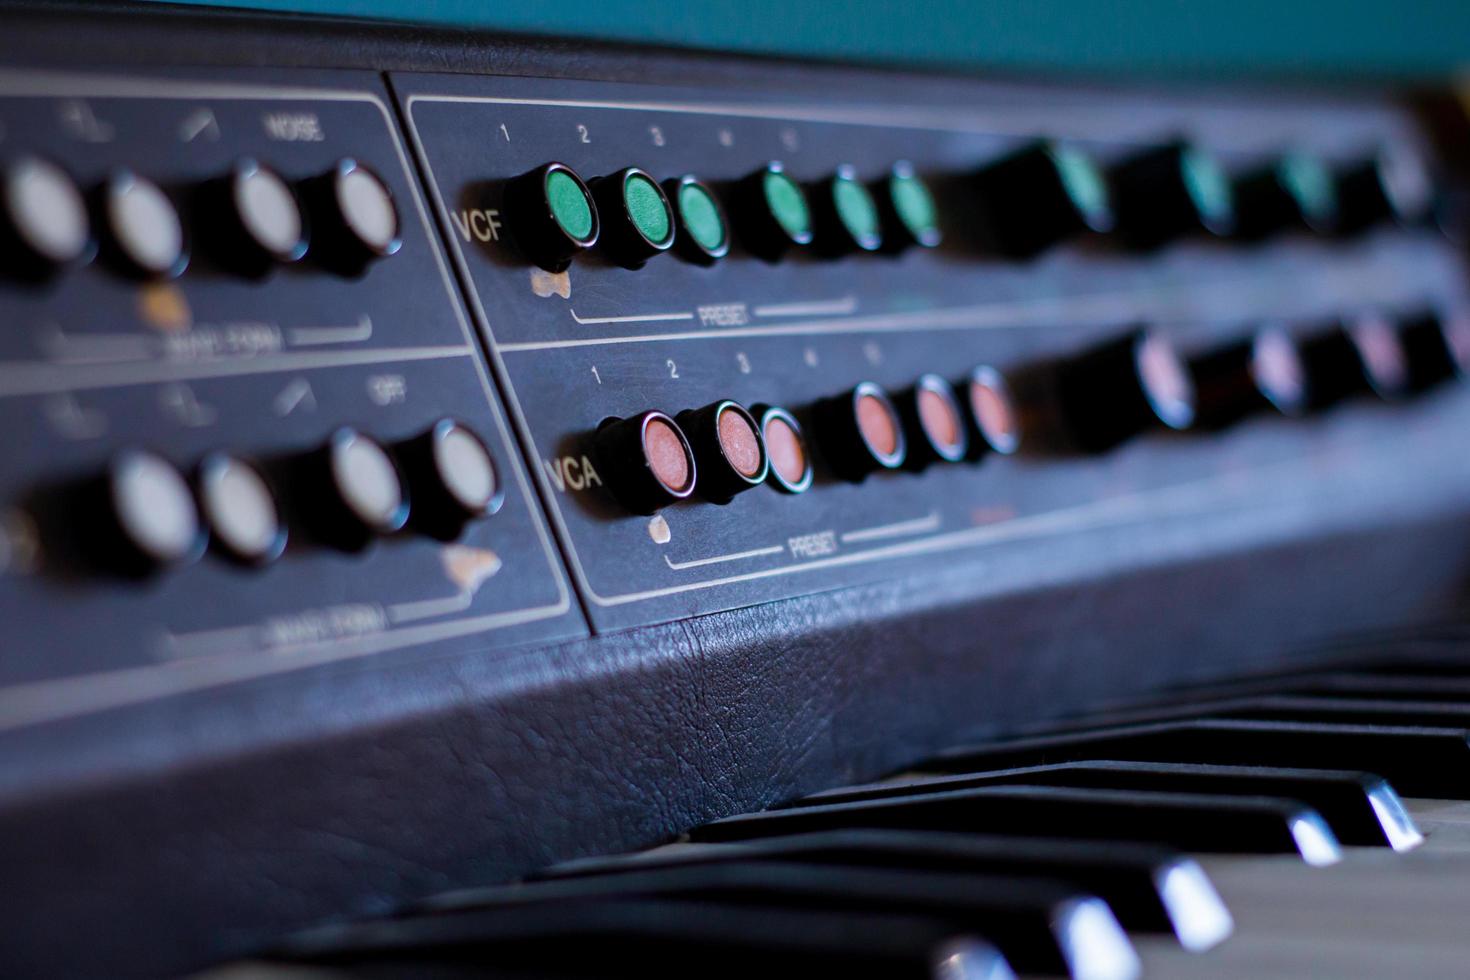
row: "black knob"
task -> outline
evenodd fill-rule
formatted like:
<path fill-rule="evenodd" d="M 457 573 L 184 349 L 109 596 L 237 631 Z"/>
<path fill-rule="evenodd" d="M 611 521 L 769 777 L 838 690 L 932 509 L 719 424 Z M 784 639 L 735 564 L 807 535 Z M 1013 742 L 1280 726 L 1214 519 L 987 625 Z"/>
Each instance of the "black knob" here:
<path fill-rule="evenodd" d="M 791 248 L 810 244 L 814 236 L 812 208 L 802 187 L 786 173 L 781 163 L 774 161 L 740 181 L 734 189 L 735 212 L 742 241 L 751 252 L 770 261 L 775 261 Z"/>
<path fill-rule="evenodd" d="M 883 244 L 878 206 L 868 188 L 859 180 L 855 168 L 844 163 L 830 176 L 812 186 L 809 196 L 813 218 L 817 250 L 826 255 L 836 256 L 855 251 L 875 251 Z"/>
<path fill-rule="evenodd" d="M 687 498 L 694 492 L 697 472 L 695 458 L 687 438 L 673 418 L 659 411 L 645 411 L 627 418 L 606 420 L 598 429 L 592 444 L 598 468 L 611 494 L 625 507 L 635 513 L 650 514 L 667 505 Z"/>
<path fill-rule="evenodd" d="M 1190 234 L 1229 235 L 1234 227 L 1232 187 L 1223 170 L 1209 152 L 1181 141 L 1141 152 L 1114 167 L 1110 175 L 1119 238 L 1131 248 L 1150 250 Z"/>
<path fill-rule="evenodd" d="M 1162 335 L 1141 328 L 1093 348 L 1062 363 L 1057 374 L 1057 394 L 1065 428 L 1078 448 L 1090 452 L 1102 452 L 1150 429 L 1160 427 L 1181 430 L 1191 426 L 1194 416 L 1194 392 L 1187 368 L 1171 343 Z"/>
<path fill-rule="evenodd" d="M 395 447 L 397 457 L 403 467 L 413 504 L 410 522 L 414 529 L 439 540 L 449 541 L 458 538 L 470 522 L 486 517 L 498 511 L 504 501 L 504 488 L 490 450 L 476 432 L 456 420 L 446 418 L 438 421 L 424 433 Z"/>
<path fill-rule="evenodd" d="M 981 365 L 973 369 L 965 383 L 969 445 L 968 460 L 977 461 L 990 452 L 1006 455 L 1014 454 L 1020 447 L 1024 425 L 1022 412 L 1012 395 L 1009 386 L 1001 372 L 989 365 Z"/>
<path fill-rule="evenodd" d="M 344 275 L 353 276 L 362 274 L 371 262 L 396 254 L 402 247 L 400 216 L 390 187 L 377 173 L 352 158 L 343 158 L 327 173 L 308 182 L 303 188 L 311 218 L 311 255 L 323 266 Z"/>
<path fill-rule="evenodd" d="M 192 491 L 185 477 L 168 461 L 151 451 L 127 448 L 113 456 L 101 477 L 81 488 L 81 497 L 72 509 L 74 525 L 85 538 L 79 543 L 106 569 L 129 576 L 141 576 L 192 562 L 204 551 L 206 539 Z"/>
<path fill-rule="evenodd" d="M 1245 240 L 1259 240 L 1282 232 L 1308 230 L 1318 234 L 1328 234 L 1335 230 L 1338 212 L 1335 183 L 1330 170 L 1320 158 L 1307 153 L 1292 153 L 1281 157 L 1244 175 L 1234 182 L 1235 236 Z"/>
<path fill-rule="evenodd" d="M 1379 336 L 1375 330 L 1365 333 L 1366 345 L 1360 341 L 1359 331 L 1345 323 L 1335 323 L 1292 338 L 1305 376 L 1305 408 L 1318 411 L 1331 407 L 1347 399 L 1373 390 L 1374 385 L 1364 353 Z M 1385 374 L 1385 384 L 1392 385 L 1393 379 Z M 1380 369 L 1384 362 L 1380 353 Z"/>
<path fill-rule="evenodd" d="M 1470 369 L 1470 318 L 1453 315 L 1443 316 L 1433 310 L 1424 310 L 1403 317 L 1397 321 L 1398 336 L 1408 364 L 1408 389 L 1415 392 L 1422 392 L 1462 376 Z"/>
<path fill-rule="evenodd" d="M 308 231 L 305 213 L 291 184 L 275 170 L 249 157 L 236 162 L 227 174 L 206 183 L 200 189 L 201 221 L 196 227 L 209 250 L 219 262 L 247 276 L 262 277 L 276 266 L 296 262 L 307 253 Z"/>
<path fill-rule="evenodd" d="M 187 266 L 189 257 L 188 243 L 180 216 L 170 197 L 155 183 L 129 170 L 113 171 L 96 192 L 97 221 L 102 231 L 102 250 L 104 258 L 125 274 L 144 280 L 164 280 L 178 277 Z"/>
<path fill-rule="evenodd" d="M 649 174 L 635 167 L 629 167 L 608 176 L 595 179 L 591 187 L 601 225 L 600 241 L 618 264 L 631 269 L 639 268 L 649 259 L 668 250 L 675 242 L 675 221 L 672 207 L 663 190 Z"/>
<path fill-rule="evenodd" d="M 885 251 L 896 252 L 911 246 L 930 248 L 938 246 L 943 239 L 939 224 L 937 203 L 929 186 L 908 161 L 900 161 L 881 179 L 872 186 L 872 195 L 878 207 L 883 231 L 883 247 Z"/>
<path fill-rule="evenodd" d="M 691 261 L 706 265 L 712 264 L 728 254 L 730 242 L 729 223 L 718 197 L 712 189 L 691 174 L 665 181 L 664 189 L 677 217 L 676 251 Z"/>
<path fill-rule="evenodd" d="M 962 461 L 969 451 L 969 437 L 965 417 L 953 388 L 946 380 L 935 374 L 923 374 L 912 387 L 899 394 L 895 401 L 904 422 L 908 449 L 905 466 L 919 472 L 934 463 Z"/>
<path fill-rule="evenodd" d="M 291 490 L 311 533 L 323 543 L 348 551 L 362 550 L 376 538 L 402 529 L 410 513 L 408 488 L 396 463 L 383 444 L 351 428 L 343 427 L 334 432 L 324 446 L 300 460 Z"/>
<path fill-rule="evenodd" d="M 1407 227 L 1422 223 L 1429 217 L 1434 201 L 1434 183 L 1422 159 L 1416 154 L 1397 149 L 1385 149 L 1369 157 L 1344 166 L 1336 175 L 1336 194 L 1339 206 L 1337 231 L 1345 235 L 1357 234 L 1379 224 L 1389 223 Z"/>
<path fill-rule="evenodd" d="M 288 536 L 273 489 L 264 473 L 251 463 L 230 454 L 216 452 L 206 456 L 197 469 L 195 483 L 200 511 L 210 531 L 210 544 L 228 558 L 241 564 L 259 567 L 272 562 L 284 552 Z"/>
<path fill-rule="evenodd" d="M 1100 171 L 1089 155 L 1076 148 L 1041 141 L 987 166 L 974 178 L 982 217 L 982 233 L 988 246 L 1005 255 L 1021 258 L 1032 257 L 1063 241 L 1088 231 L 1105 232 L 1113 228 L 1114 218 L 1109 191 Z"/>
<path fill-rule="evenodd" d="M 701 408 L 679 413 L 676 420 L 689 441 L 698 469 L 698 491 L 706 499 L 719 504 L 727 503 L 738 494 L 761 484 L 767 478 L 769 463 L 760 425 L 751 413 L 733 401 L 727 399 L 714 402 Z"/>
<path fill-rule="evenodd" d="M 1224 346 L 1191 360 L 1188 365 L 1195 392 L 1197 425 L 1217 430 L 1235 424 L 1257 413 L 1272 410 L 1291 416 L 1300 415 L 1306 406 L 1306 371 L 1295 343 L 1277 328 L 1266 328 L 1244 339 Z"/>
<path fill-rule="evenodd" d="M 897 409 L 882 388 L 875 383 L 864 381 L 844 393 L 818 402 L 814 409 L 814 424 L 824 456 L 836 476 L 858 483 L 875 470 L 895 470 L 904 464 L 907 450 L 902 421 Z"/>
<path fill-rule="evenodd" d="M 793 494 L 804 493 L 812 484 L 814 471 L 811 451 L 801 424 L 790 411 L 776 406 L 756 405 L 752 410 L 758 421 L 768 459 L 768 482 L 782 492 Z"/>
<path fill-rule="evenodd" d="M 62 168 L 42 157 L 22 156 L 7 162 L 0 171 L 0 273 L 30 280 L 44 279 L 64 269 L 85 264 L 96 252 L 85 198 L 72 177 Z"/>
<path fill-rule="evenodd" d="M 590 190 L 573 169 L 561 163 L 551 161 L 506 182 L 503 205 L 510 231 L 523 254 L 535 264 L 548 271 L 559 272 L 565 270 L 574 258 L 598 241 L 600 229 L 599 214 Z"/>

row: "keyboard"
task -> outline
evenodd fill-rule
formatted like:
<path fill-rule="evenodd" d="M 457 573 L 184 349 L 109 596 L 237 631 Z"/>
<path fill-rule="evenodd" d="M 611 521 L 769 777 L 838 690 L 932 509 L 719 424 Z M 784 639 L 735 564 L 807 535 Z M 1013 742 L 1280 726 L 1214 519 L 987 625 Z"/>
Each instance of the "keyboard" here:
<path fill-rule="evenodd" d="M 1415 80 L 1022 76 L 492 34 L 462 27 L 151 3 L 0 3 L 0 977 L 563 976 L 838 972 L 866 976 L 1454 973 L 1456 827 L 1464 792 L 1470 561 L 1470 109 L 1449 74 Z"/>

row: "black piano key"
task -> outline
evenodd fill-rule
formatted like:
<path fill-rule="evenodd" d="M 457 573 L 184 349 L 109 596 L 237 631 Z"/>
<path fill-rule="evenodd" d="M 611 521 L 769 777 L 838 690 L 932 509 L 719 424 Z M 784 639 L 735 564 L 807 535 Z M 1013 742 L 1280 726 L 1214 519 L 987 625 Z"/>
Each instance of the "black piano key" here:
<path fill-rule="evenodd" d="M 345 970 L 354 976 L 375 978 L 421 977 L 538 978 L 545 980 L 621 976 L 652 980 L 746 980 L 761 976 L 855 977 L 864 980 L 945 980 L 972 975 L 987 980 L 1007 980 L 1014 975 L 995 947 L 930 918 L 747 907 L 685 901 L 599 901 L 546 903 L 389 920 L 319 931 L 286 952 L 293 961 Z"/>
<path fill-rule="evenodd" d="M 727 841 L 842 829 L 884 829 L 1139 841 L 1213 853 L 1297 854 L 1312 864 L 1332 864 L 1341 858 L 1336 839 L 1319 813 L 1289 800 L 1027 786 L 994 786 L 896 798 L 769 811 L 728 818 L 691 831 L 692 840 Z"/>
<path fill-rule="evenodd" d="M 1454 799 L 1470 799 L 1470 735 L 1459 729 L 1320 724 L 1240 720 L 1215 720 L 1148 725 L 1028 739 L 951 750 L 915 766 L 919 771 L 956 773 L 1090 760 L 1181 762 L 1205 764 L 1332 769 L 1366 771 L 1384 776 L 1399 794 Z"/>
<path fill-rule="evenodd" d="M 1268 796 L 1298 800 L 1320 813 L 1341 843 L 1360 846 L 1385 846 L 1408 851 L 1423 840 L 1396 792 L 1383 778 L 1369 773 L 1326 770 L 1115 761 L 1087 761 L 945 776 L 904 778 L 826 791 L 788 805 L 799 806 L 882 798 L 988 785 L 1023 784 L 1173 792 L 1236 796 Z"/>
<path fill-rule="evenodd" d="M 1104 901 L 1068 884 L 1042 878 L 930 872 L 756 861 L 665 866 L 619 874 L 549 880 L 483 893 L 476 898 L 480 908 L 583 901 L 676 899 L 773 909 L 863 912 L 931 918 L 960 933 L 977 935 L 995 944 L 1018 971 L 1100 978 L 1134 977 L 1139 970 L 1132 946 Z"/>
<path fill-rule="evenodd" d="M 548 870 L 551 877 L 626 873 L 651 867 L 755 860 L 973 874 L 1019 875 L 1069 881 L 1103 899 L 1128 931 L 1173 934 L 1186 949 L 1205 950 L 1228 938 L 1233 926 L 1231 915 L 1202 868 L 1195 861 L 1172 850 L 1145 844 L 926 833 L 902 831 L 850 830 L 763 839 L 732 844 L 679 844 L 631 855 L 579 861 Z"/>
<path fill-rule="evenodd" d="M 1470 729 L 1470 705 L 1451 702 L 1292 694 L 1186 700 L 1073 720 L 1056 727 L 1063 732 L 1085 731 L 1119 726 L 1195 720 L 1226 719 L 1280 721 L 1312 723 L 1454 728 Z"/>

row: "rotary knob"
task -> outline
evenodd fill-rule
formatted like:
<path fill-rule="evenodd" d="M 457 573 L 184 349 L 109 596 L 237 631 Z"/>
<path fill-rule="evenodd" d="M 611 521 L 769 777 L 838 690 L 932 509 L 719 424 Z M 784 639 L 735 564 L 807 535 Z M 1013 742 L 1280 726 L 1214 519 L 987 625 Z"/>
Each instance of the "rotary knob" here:
<path fill-rule="evenodd" d="M 858 178 L 856 171 L 851 165 L 843 164 L 829 177 L 812 186 L 810 195 L 817 250 L 828 256 L 837 256 L 856 251 L 873 252 L 883 245 L 879 209 L 871 192 Z"/>
<path fill-rule="evenodd" d="M 813 410 L 816 431 L 824 456 L 834 473 L 846 480 L 859 483 L 874 471 L 896 469 L 903 466 L 907 453 L 903 422 L 898 410 L 880 386 L 865 380 L 844 393 L 818 402 Z"/>
<path fill-rule="evenodd" d="M 325 267 L 346 276 L 360 276 L 372 262 L 392 256 L 403 247 L 400 218 L 391 188 L 375 171 L 351 158 L 344 158 L 325 174 L 313 179 L 304 187 L 310 212 L 312 237 L 311 255 Z"/>
<path fill-rule="evenodd" d="M 969 437 L 963 412 L 953 387 L 937 374 L 924 374 L 895 400 L 905 425 L 908 449 L 905 465 L 910 469 L 920 471 L 935 463 L 950 463 L 962 461 L 969 451 Z"/>
<path fill-rule="evenodd" d="M 562 163 L 550 162 L 506 182 L 503 204 L 512 235 L 523 253 L 533 263 L 550 272 L 563 272 L 575 257 L 596 243 L 600 232 L 599 216 L 591 191 L 573 169 Z"/>
<path fill-rule="evenodd" d="M 210 530 L 210 544 L 236 562 L 251 566 L 264 566 L 279 557 L 286 547 L 288 535 L 272 488 L 263 472 L 251 463 L 227 453 L 210 453 L 199 465 L 195 482 L 200 510 Z"/>
<path fill-rule="evenodd" d="M 1462 315 L 1442 315 L 1432 310 L 1424 310 L 1401 318 L 1397 323 L 1398 338 L 1408 360 L 1408 386 L 1411 391 L 1421 392 L 1463 376 L 1470 367 L 1470 319 Z"/>
<path fill-rule="evenodd" d="M 1102 452 L 1150 429 L 1162 427 L 1178 430 L 1189 428 L 1194 418 L 1195 393 L 1187 368 L 1171 343 L 1162 335 L 1141 328 L 1093 348 L 1062 363 L 1057 373 L 1057 390 L 1063 423 L 1078 448 L 1090 452 Z"/>
<path fill-rule="evenodd" d="M 148 280 L 164 280 L 177 277 L 187 267 L 189 256 L 184 227 L 178 212 L 170 197 L 155 183 L 129 170 L 113 171 L 104 182 L 97 194 L 98 221 L 103 233 L 103 254 L 118 270 L 136 278 Z"/>
<path fill-rule="evenodd" d="M 814 237 L 812 206 L 800 185 L 787 173 L 780 162 L 773 161 L 741 180 L 735 189 L 736 213 L 743 242 L 751 252 L 769 261 L 776 261 L 791 248 L 809 245 Z"/>
<path fill-rule="evenodd" d="M 1355 396 L 1373 392 L 1385 398 L 1398 397 L 1407 382 L 1406 360 L 1396 338 L 1383 322 L 1373 318 L 1365 317 L 1350 321 L 1338 322 L 1305 333 L 1281 336 L 1295 348 L 1303 379 L 1303 409 L 1311 411 L 1325 410 Z"/>
<path fill-rule="evenodd" d="M 1108 232 L 1114 225 L 1113 207 L 1106 183 L 1092 158 L 1077 148 L 1041 141 L 987 166 L 976 175 L 974 183 L 982 212 L 984 237 L 995 251 L 1018 258 L 1030 258 L 1063 241 L 1086 232 Z"/>
<path fill-rule="evenodd" d="M 216 259 L 246 276 L 261 277 L 275 267 L 296 262 L 307 253 L 308 233 L 305 213 L 290 183 L 275 170 L 253 159 L 245 158 L 235 163 L 229 173 L 202 186 L 199 197 L 208 221 L 203 236 Z"/>
<path fill-rule="evenodd" d="M 872 186 L 872 195 L 877 204 L 883 229 L 883 249 L 895 253 L 911 246 L 934 248 L 942 242 L 938 208 L 932 191 L 926 182 L 907 161 L 900 161 L 880 180 Z"/>
<path fill-rule="evenodd" d="M 1234 229 L 1234 207 L 1232 186 L 1217 161 L 1207 151 L 1182 141 L 1141 152 L 1117 165 L 1110 173 L 1119 237 L 1129 247 L 1148 251 L 1190 234 L 1229 235 Z"/>
<path fill-rule="evenodd" d="M 85 197 L 69 174 L 59 166 L 41 157 L 23 156 L 8 162 L 0 172 L 0 266 L 5 272 L 24 279 L 41 280 L 67 268 L 84 264 L 93 255 L 95 248 Z"/>
<path fill-rule="evenodd" d="M 740 493 L 760 485 L 768 475 L 769 463 L 760 425 L 751 413 L 735 402 L 725 398 L 698 409 L 681 412 L 675 419 L 689 441 L 698 469 L 698 491 L 706 499 L 719 504 L 727 503 Z"/>
<path fill-rule="evenodd" d="M 87 536 L 84 544 L 103 566 L 124 575 L 141 576 L 191 562 L 205 550 L 205 536 L 193 494 L 185 477 L 166 459 L 148 450 L 126 449 L 115 455 L 100 478 L 85 488 L 83 501 L 75 512 Z"/>
<path fill-rule="evenodd" d="M 479 435 L 461 422 L 447 418 L 438 421 L 424 433 L 395 447 L 395 454 L 403 467 L 413 505 L 410 521 L 414 528 L 431 537 L 446 541 L 457 539 L 469 523 L 495 514 L 504 502 L 504 489 L 491 452 Z"/>
<path fill-rule="evenodd" d="M 1285 231 L 1308 230 L 1317 234 L 1330 234 L 1336 227 L 1338 210 L 1335 183 L 1330 170 L 1319 157 L 1305 153 L 1290 153 L 1246 174 L 1234 182 L 1233 193 L 1235 204 L 1235 236 L 1245 240 L 1260 240 Z"/>
<path fill-rule="evenodd" d="M 668 250 L 675 242 L 675 219 L 671 203 L 656 181 L 646 172 L 633 166 L 593 181 L 591 187 L 602 227 L 600 241 L 618 264 L 631 269 L 640 268 L 647 260 Z"/>
<path fill-rule="evenodd" d="M 633 513 L 650 514 L 665 506 L 690 497 L 694 492 L 697 472 L 694 454 L 687 438 L 673 418 L 659 411 L 645 411 L 626 418 L 606 420 L 597 431 L 592 445 L 598 468 L 615 499 Z"/>
<path fill-rule="evenodd" d="M 1196 394 L 1196 422 L 1204 428 L 1220 429 L 1237 423 L 1255 414 L 1273 410 L 1287 416 L 1300 415 L 1307 405 L 1306 369 L 1294 342 L 1278 328 L 1266 328 L 1243 340 L 1223 346 L 1189 362 L 1189 368 Z"/>
<path fill-rule="evenodd" d="M 1345 235 L 1360 233 L 1378 224 L 1389 223 L 1407 227 L 1421 224 L 1429 217 L 1434 201 L 1433 181 L 1421 156 L 1396 148 L 1388 148 L 1344 167 L 1336 174 L 1335 189 L 1339 204 L 1338 232 Z"/>
<path fill-rule="evenodd" d="M 323 447 L 303 459 L 297 494 L 315 536 L 327 544 L 350 552 L 365 549 L 374 539 L 400 530 L 406 524 L 410 512 L 408 489 L 399 468 L 385 447 L 373 438 L 346 426 L 334 432 Z"/>

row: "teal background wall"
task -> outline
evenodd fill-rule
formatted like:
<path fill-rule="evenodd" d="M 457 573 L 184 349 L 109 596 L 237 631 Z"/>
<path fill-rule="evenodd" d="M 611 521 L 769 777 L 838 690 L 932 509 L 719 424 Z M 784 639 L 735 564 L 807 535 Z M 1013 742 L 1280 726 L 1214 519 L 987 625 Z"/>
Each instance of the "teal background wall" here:
<path fill-rule="evenodd" d="M 1304 75 L 1440 75 L 1470 65 L 1470 0 L 1337 0 L 971 0 L 728 0 L 722 3 L 670 0 L 201 0 L 202 4 L 412 21 L 507 31 L 799 56 L 959 67 L 1228 75 L 1237 72 Z"/>

